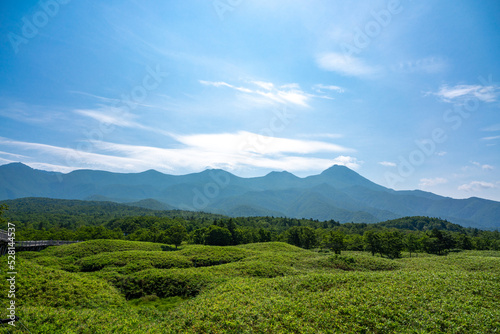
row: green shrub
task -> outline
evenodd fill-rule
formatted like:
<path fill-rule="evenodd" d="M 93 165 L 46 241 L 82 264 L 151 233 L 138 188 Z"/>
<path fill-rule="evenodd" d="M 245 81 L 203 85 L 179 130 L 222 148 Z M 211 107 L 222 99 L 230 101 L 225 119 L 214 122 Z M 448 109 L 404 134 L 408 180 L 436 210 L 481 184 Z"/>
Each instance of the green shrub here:
<path fill-rule="evenodd" d="M 97 271 L 109 266 L 120 267 L 126 267 L 128 268 L 124 271 L 129 273 L 141 270 L 152 268 L 168 269 L 169 268 L 185 268 L 193 266 L 192 262 L 187 259 L 176 252 L 146 251 L 135 251 L 126 251 L 102 253 L 85 257 L 77 261 L 77 265 L 81 266 L 81 271 Z"/>
<path fill-rule="evenodd" d="M 75 258 L 82 258 L 88 256 L 105 252 L 113 252 L 133 250 L 152 251 L 161 251 L 161 244 L 156 243 L 132 241 L 114 240 L 102 239 L 104 240 L 91 240 L 79 243 L 70 244 L 66 245 L 49 247 L 41 252 L 43 254 L 47 256 L 63 257 L 72 256 Z"/>
<path fill-rule="evenodd" d="M 85 277 L 79 275 L 75 273 L 70 273 L 60 270 L 43 267 L 28 260 L 18 260 L 16 264 L 18 274 L 16 277 L 16 300 L 23 305 L 39 305 L 55 307 L 75 307 L 84 308 L 103 307 L 107 308 L 112 307 L 123 306 L 125 301 L 124 299 L 115 288 L 105 281 L 97 278 Z M 2 290 L 7 291 L 6 279 L 2 279 Z M 2 294 L 3 299 L 8 296 Z M 6 268 L 2 266 L 4 272 Z"/>
<path fill-rule="evenodd" d="M 213 282 L 220 280 L 214 275 L 207 271 L 188 269 L 173 269 L 169 270 L 159 269 L 148 269 L 128 276 L 122 283 L 120 287 L 127 299 L 138 298 L 149 295 L 154 294 L 161 298 L 167 297 L 178 296 L 188 297 L 197 295 L 204 287 Z"/>
<path fill-rule="evenodd" d="M 191 245 L 177 252 L 188 259 L 193 262 L 196 267 L 211 266 L 238 261 L 253 255 L 253 252 L 233 246 L 213 246 Z"/>

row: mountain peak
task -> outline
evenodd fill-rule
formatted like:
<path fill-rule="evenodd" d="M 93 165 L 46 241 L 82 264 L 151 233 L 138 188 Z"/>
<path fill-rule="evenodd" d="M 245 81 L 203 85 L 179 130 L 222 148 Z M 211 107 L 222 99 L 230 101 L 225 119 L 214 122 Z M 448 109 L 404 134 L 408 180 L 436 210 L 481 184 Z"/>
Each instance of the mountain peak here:
<path fill-rule="evenodd" d="M 321 173 L 322 174 L 334 173 L 343 172 L 348 172 L 348 171 L 352 173 L 357 174 L 356 172 L 344 165 L 342 165 L 334 164 L 334 165 L 328 168 Z"/>
<path fill-rule="evenodd" d="M 310 178 L 315 178 L 322 182 L 329 184 L 337 188 L 346 188 L 356 186 L 362 186 L 374 190 L 381 190 L 386 191 L 387 189 L 383 187 L 372 182 L 351 169 L 343 165 L 338 165 L 336 164 L 325 170 L 320 174 Z"/>
<path fill-rule="evenodd" d="M 281 172 L 275 171 L 273 171 L 269 173 L 264 177 L 274 177 L 287 178 L 291 178 L 295 179 L 298 178 L 298 177 L 291 173 L 287 171 L 279 171 Z"/>
<path fill-rule="evenodd" d="M 20 162 L 15 162 L 7 164 L 0 166 L 0 167 L 4 168 L 13 169 L 17 169 L 32 170 L 33 168 Z"/>

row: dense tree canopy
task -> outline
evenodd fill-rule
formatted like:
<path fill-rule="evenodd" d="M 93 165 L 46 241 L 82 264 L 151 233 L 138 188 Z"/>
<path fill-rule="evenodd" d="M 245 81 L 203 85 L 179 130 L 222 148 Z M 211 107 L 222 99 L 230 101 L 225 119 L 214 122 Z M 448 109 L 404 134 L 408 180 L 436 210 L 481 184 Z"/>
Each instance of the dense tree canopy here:
<path fill-rule="evenodd" d="M 207 213 L 178 211 L 157 211 L 111 203 L 38 199 L 32 201 L 26 199 L 16 201 L 8 212 L 6 206 L 0 206 L 0 213 L 16 225 L 16 240 L 67 240 L 120 239 L 156 242 L 178 246 L 185 242 L 197 244 L 218 245 L 234 245 L 259 242 L 282 241 L 307 249 L 316 248 L 327 249 L 338 254 L 343 250 L 369 251 L 373 254 L 393 258 L 401 256 L 403 250 L 415 254 L 421 252 L 444 254 L 454 249 L 500 249 L 500 232 L 466 228 L 438 218 L 422 217 L 405 217 L 375 224 L 353 223 L 341 224 L 333 220 L 325 221 L 279 217 L 240 217 L 232 218 Z M 0 220 L 0 228 L 6 229 L 6 221 Z"/>

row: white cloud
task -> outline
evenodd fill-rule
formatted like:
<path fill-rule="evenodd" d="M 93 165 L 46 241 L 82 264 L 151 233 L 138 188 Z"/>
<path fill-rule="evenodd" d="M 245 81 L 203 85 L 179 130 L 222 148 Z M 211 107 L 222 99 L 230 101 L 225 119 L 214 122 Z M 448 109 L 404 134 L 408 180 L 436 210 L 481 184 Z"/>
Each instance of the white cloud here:
<path fill-rule="evenodd" d="M 128 112 L 124 109 L 115 107 L 101 107 L 97 109 L 77 109 L 73 111 L 76 113 L 88 117 L 92 118 L 104 124 L 120 126 L 125 127 L 140 128 L 143 126 L 132 120 L 136 118 L 133 114 Z"/>
<path fill-rule="evenodd" d="M 448 63 L 443 59 L 439 57 L 428 57 L 412 61 L 401 62 L 396 66 L 392 69 L 398 72 L 409 73 L 419 72 L 430 73 L 437 73 L 442 72 L 449 67 Z"/>
<path fill-rule="evenodd" d="M 344 75 L 351 76 L 369 76 L 374 74 L 379 71 L 377 68 L 367 65 L 360 59 L 351 56 L 333 52 L 329 52 L 321 55 L 317 57 L 316 61 L 319 67 L 322 69 L 329 71 L 337 72 Z"/>
<path fill-rule="evenodd" d="M 482 138 L 480 139 L 490 141 L 500 139 L 500 136 L 491 136 L 489 137 L 485 137 Z"/>
<path fill-rule="evenodd" d="M 496 124 L 494 124 L 487 127 L 483 129 L 482 130 L 482 131 L 486 131 L 491 132 L 500 131 L 500 123 Z"/>
<path fill-rule="evenodd" d="M 246 93 L 252 93 L 253 91 L 249 89 L 243 87 L 239 87 L 229 84 L 225 82 L 213 82 L 209 81 L 199 80 L 200 83 L 204 85 L 218 87 L 226 87 L 230 88 Z"/>
<path fill-rule="evenodd" d="M 444 156 L 448 153 L 444 151 L 439 151 L 441 152 L 436 152 L 436 155 L 440 156 Z"/>
<path fill-rule="evenodd" d="M 133 120 L 138 117 L 122 108 L 102 106 L 96 109 L 79 109 L 73 110 L 74 113 L 91 118 L 99 122 L 100 122 L 99 133 L 103 135 L 112 132 L 115 126 L 144 130 L 170 136 L 170 133 L 154 127 L 145 126 Z"/>
<path fill-rule="evenodd" d="M 345 166 L 352 169 L 358 169 L 361 165 L 363 162 L 358 160 L 357 158 L 349 156 L 339 156 L 334 159 L 333 160 L 334 164 L 341 165 Z"/>
<path fill-rule="evenodd" d="M 487 182 L 481 181 L 473 181 L 467 184 L 464 184 L 458 187 L 458 190 L 469 191 L 467 192 L 473 191 L 477 191 L 481 190 L 486 189 L 496 188 L 495 184 Z"/>
<path fill-rule="evenodd" d="M 300 89 L 300 85 L 297 83 L 288 83 L 290 84 L 281 85 L 280 88 L 283 89 Z"/>
<path fill-rule="evenodd" d="M 447 183 L 448 181 L 447 179 L 443 178 L 435 177 L 437 178 L 424 178 L 420 179 L 419 187 L 430 187 L 441 184 Z"/>
<path fill-rule="evenodd" d="M 177 135 L 173 137 L 180 142 L 190 147 L 205 150 L 235 154 L 247 153 L 265 155 L 273 155 L 289 153 L 308 154 L 322 152 L 348 152 L 353 150 L 351 149 L 334 144 L 318 141 L 302 140 L 282 138 L 262 135 L 244 131 L 234 133 L 210 134 L 182 135 Z"/>
<path fill-rule="evenodd" d="M 396 163 L 392 162 L 384 161 L 380 162 L 379 163 L 379 164 L 387 167 L 395 167 L 397 166 Z"/>
<path fill-rule="evenodd" d="M 442 85 L 437 93 L 431 93 L 441 98 L 443 101 L 453 103 L 462 101 L 464 99 L 473 97 L 478 99 L 484 102 L 495 102 L 497 99 L 499 91 L 499 88 L 495 86 L 471 85 L 458 85 L 451 87 L 444 85 Z"/>
<path fill-rule="evenodd" d="M 117 172 L 137 172 L 153 168 L 162 172 L 173 172 L 177 171 L 190 172 L 203 170 L 208 167 L 213 168 L 223 168 L 233 172 L 264 169 L 298 171 L 321 171 L 335 164 L 342 164 L 352 168 L 358 168 L 361 163 L 354 158 L 342 155 L 331 159 L 303 156 L 307 154 L 348 152 L 353 150 L 338 145 L 319 141 L 276 138 L 242 131 L 237 133 L 180 135 L 174 137 L 180 143 L 175 148 L 167 148 L 120 144 L 102 141 L 82 142 L 79 148 L 67 148 L 43 144 L 16 141 L 0 137 L 0 144 L 4 147 L 9 147 L 20 153 L 27 153 L 28 158 L 20 158 L 15 160 L 26 163 L 33 167 L 66 172 L 76 169 L 84 168 L 105 170 Z M 9 163 L 12 159 L 0 159 Z"/>
<path fill-rule="evenodd" d="M 0 151 L 0 155 L 4 155 L 17 159 L 21 159 L 26 158 L 28 157 L 23 155 L 12 153 Z"/>
<path fill-rule="evenodd" d="M 223 82 L 216 82 L 200 80 L 198 81 L 204 85 L 218 87 L 226 87 L 234 89 L 241 92 L 256 96 L 261 96 L 276 103 L 298 105 L 304 107 L 309 107 L 307 101 L 312 97 L 320 97 L 306 93 L 300 89 L 299 85 L 295 83 L 283 85 L 278 88 L 277 89 L 273 83 L 258 81 L 251 82 L 264 90 L 256 89 L 252 89 L 244 87 L 239 87 Z"/>
<path fill-rule="evenodd" d="M 473 165 L 485 170 L 491 170 L 495 168 L 496 167 L 494 167 L 490 165 L 483 165 L 476 161 L 473 161 L 471 162 Z M 465 167 L 466 170 L 469 168 Z"/>
<path fill-rule="evenodd" d="M 0 143 L 6 147 L 12 147 L 17 151 L 24 151 L 30 154 L 30 158 L 17 160 L 31 165 L 42 164 L 39 160 L 50 161 L 53 166 L 59 165 L 65 167 L 57 170 L 64 171 L 85 168 L 110 170 L 113 171 L 127 171 L 136 166 L 147 165 L 147 161 L 126 157 L 114 156 L 93 152 L 96 151 L 95 143 L 82 142 L 82 145 L 75 148 L 68 148 L 44 144 L 18 141 L 0 137 Z M 49 162 L 44 163 L 49 165 Z"/>
<path fill-rule="evenodd" d="M 274 84 L 269 82 L 255 81 L 251 82 L 258 86 L 267 90 L 273 90 L 274 88 Z M 281 87 L 290 88 L 290 85 L 286 85 L 284 86 Z M 293 88 L 297 88 L 294 86 L 297 84 L 292 84 Z"/>
<path fill-rule="evenodd" d="M 315 91 L 319 93 L 323 93 L 325 89 L 326 90 L 331 91 L 339 93 L 344 93 L 345 91 L 342 87 L 333 85 L 329 85 L 317 84 L 312 87 Z"/>

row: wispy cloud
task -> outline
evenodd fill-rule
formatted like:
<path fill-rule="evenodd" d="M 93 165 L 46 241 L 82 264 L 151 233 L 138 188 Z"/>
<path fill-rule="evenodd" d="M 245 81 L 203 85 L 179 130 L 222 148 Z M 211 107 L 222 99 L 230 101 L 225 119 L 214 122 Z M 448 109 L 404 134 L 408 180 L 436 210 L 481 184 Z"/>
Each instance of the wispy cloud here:
<path fill-rule="evenodd" d="M 178 141 L 190 147 L 204 150 L 208 150 L 229 153 L 250 153 L 264 155 L 279 155 L 288 153 L 307 154 L 322 152 L 350 152 L 354 150 L 339 145 L 318 141 L 290 139 L 286 138 L 271 137 L 244 131 L 234 133 L 210 134 L 182 135 L 175 135 L 174 138 Z"/>
<path fill-rule="evenodd" d="M 20 158 L 15 160 L 32 165 L 50 164 L 53 166 L 64 166 L 58 171 L 65 171 L 84 168 L 99 169 L 114 171 L 126 171 L 138 166 L 144 166 L 148 164 L 147 160 L 143 160 L 139 157 L 135 158 L 116 156 L 91 152 L 90 150 L 77 149 L 37 143 L 18 141 L 6 138 L 0 137 L 0 143 L 5 147 L 11 147 L 17 151 L 23 151 L 28 158 Z M 40 162 L 41 159 L 46 162 Z"/>
<path fill-rule="evenodd" d="M 120 126 L 124 127 L 139 128 L 143 128 L 142 125 L 134 121 L 137 117 L 134 115 L 128 112 L 123 108 L 111 107 L 106 106 L 102 106 L 96 109 L 77 109 L 73 111 L 76 113 L 91 118 L 105 124 Z"/>
<path fill-rule="evenodd" d="M 281 104 L 290 104 L 305 107 L 309 107 L 308 100 L 313 97 L 320 97 L 304 92 L 297 83 L 283 85 L 278 88 L 272 83 L 260 81 L 252 81 L 251 83 L 258 87 L 252 88 L 237 86 L 221 81 L 218 82 L 202 80 L 198 81 L 204 85 L 218 87 L 226 87 L 245 93 L 256 96 L 264 97 L 266 99 Z"/>
<path fill-rule="evenodd" d="M 494 168 L 493 166 L 486 164 L 482 164 L 478 162 L 472 161 L 474 162 L 470 162 L 474 165 L 484 170 L 493 170 Z"/>
<path fill-rule="evenodd" d="M 493 132 L 500 131 L 500 123 L 496 124 L 494 124 L 482 129 L 482 131 Z"/>
<path fill-rule="evenodd" d="M 0 151 L 0 155 L 2 155 L 7 156 L 12 158 L 17 159 L 27 158 L 28 157 L 23 155 L 12 153 Z"/>
<path fill-rule="evenodd" d="M 500 139 L 500 136 L 488 136 L 490 137 L 485 137 L 482 138 L 480 139 L 490 141 Z"/>
<path fill-rule="evenodd" d="M 68 118 L 64 109 L 59 106 L 46 106 L 26 103 L 20 101 L 7 99 L 3 97 L 0 97 L 0 117 L 6 117 L 20 122 L 38 125 L 45 125 L 63 120 L 67 120 Z"/>
<path fill-rule="evenodd" d="M 319 67 L 324 70 L 336 72 L 348 76 L 357 76 L 361 77 L 370 76 L 375 74 L 380 71 L 378 68 L 365 64 L 361 59 L 339 53 L 332 52 L 328 53 L 322 54 L 315 59 Z"/>
<path fill-rule="evenodd" d="M 388 167 L 396 167 L 397 165 L 397 164 L 393 162 L 383 161 L 378 163 L 380 164 L 380 165 Z"/>
<path fill-rule="evenodd" d="M 218 87 L 226 87 L 230 88 L 246 93 L 253 93 L 253 91 L 249 89 L 243 87 L 239 87 L 229 84 L 225 82 L 216 82 L 201 80 L 199 80 L 200 83 L 204 85 Z"/>
<path fill-rule="evenodd" d="M 91 118 L 99 122 L 101 125 L 99 129 L 106 129 L 102 132 L 111 132 L 114 126 L 143 130 L 157 133 L 169 136 L 172 134 L 161 129 L 144 125 L 135 120 L 139 117 L 129 112 L 125 108 L 105 106 L 101 106 L 95 109 L 77 109 L 73 110 L 74 113 Z"/>
<path fill-rule="evenodd" d="M 235 133 L 181 135 L 172 135 L 179 143 L 176 147 L 168 148 L 121 144 L 102 141 L 85 142 L 85 149 L 76 149 L 29 142 L 22 142 L 0 137 L 0 144 L 4 147 L 10 147 L 17 152 L 27 153 L 24 157 L 20 155 L 13 159 L 35 166 L 46 167 L 50 170 L 68 171 L 83 168 L 100 169 L 118 172 L 135 172 L 152 168 L 166 172 L 174 172 L 179 170 L 192 171 L 198 171 L 208 167 L 215 168 L 223 168 L 233 171 L 240 171 L 263 168 L 278 170 L 300 171 L 323 170 L 334 164 L 342 164 L 352 168 L 357 168 L 361 165 L 356 158 L 343 155 L 328 159 L 306 156 L 315 153 L 335 153 L 352 152 L 352 149 L 329 143 L 319 141 L 269 137 L 242 131 Z M 12 161 L 12 157 L 6 157 L 5 161 Z"/>
<path fill-rule="evenodd" d="M 496 185 L 492 183 L 488 182 L 480 181 L 472 181 L 472 182 L 465 184 L 462 185 L 458 187 L 458 190 L 461 190 L 469 192 L 477 191 L 487 189 L 496 188 Z"/>
<path fill-rule="evenodd" d="M 447 62 L 443 59 L 439 57 L 427 57 L 421 59 L 410 61 L 401 62 L 392 68 L 395 72 L 409 73 L 422 72 L 431 74 L 445 71 L 449 66 Z"/>
<path fill-rule="evenodd" d="M 314 90 L 319 93 L 324 93 L 325 89 L 327 91 L 330 91 L 338 93 L 343 93 L 346 91 L 342 87 L 334 85 L 329 85 L 317 84 L 312 87 L 313 89 Z"/>
<path fill-rule="evenodd" d="M 254 84 L 266 90 L 270 90 L 269 91 L 274 89 L 274 84 L 269 82 L 256 81 L 252 81 Z M 298 88 L 296 84 L 292 84 L 290 85 L 281 86 L 287 88 L 291 88 L 295 89 Z"/>
<path fill-rule="evenodd" d="M 450 86 L 444 85 L 439 88 L 438 92 L 432 93 L 429 93 L 437 96 L 444 101 L 451 103 L 460 102 L 464 99 L 473 97 L 478 99 L 484 102 L 496 102 L 499 94 L 499 87 L 495 86 L 471 85 L 460 85 Z"/>
<path fill-rule="evenodd" d="M 447 183 L 448 181 L 448 180 L 444 178 L 437 177 L 435 178 L 424 178 L 420 179 L 419 187 L 430 187 L 435 186 L 441 184 Z"/>
<path fill-rule="evenodd" d="M 352 169 L 358 169 L 363 163 L 363 161 L 361 161 L 354 157 L 350 156 L 345 156 L 341 155 L 333 159 L 334 164 L 342 165 Z"/>

